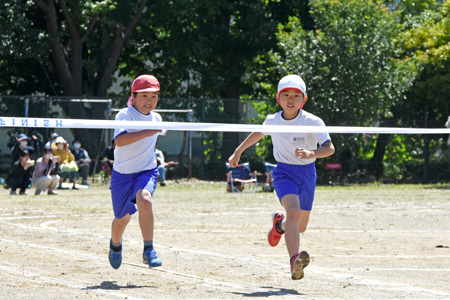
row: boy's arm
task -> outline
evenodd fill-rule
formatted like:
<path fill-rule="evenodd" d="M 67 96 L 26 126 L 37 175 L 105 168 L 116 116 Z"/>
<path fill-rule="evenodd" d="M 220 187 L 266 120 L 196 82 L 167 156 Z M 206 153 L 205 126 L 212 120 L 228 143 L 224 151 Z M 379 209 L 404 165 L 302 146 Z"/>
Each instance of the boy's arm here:
<path fill-rule="evenodd" d="M 264 137 L 264 134 L 259 132 L 253 132 L 238 146 L 228 160 L 229 163 L 232 168 L 236 167 L 239 163 L 240 157 L 244 150 L 256 143 L 262 138 Z"/>
<path fill-rule="evenodd" d="M 150 130 L 145 130 L 133 132 L 129 132 L 121 134 L 115 138 L 115 142 L 116 146 L 120 147 L 128 145 L 143 139 L 154 135 L 160 132 L 162 132 L 162 130 L 152 130 L 148 129 Z"/>
<path fill-rule="evenodd" d="M 301 148 L 296 148 L 295 153 L 296 157 L 300 158 L 301 159 L 305 159 L 322 158 L 330 156 L 334 154 L 335 150 L 334 146 L 331 141 L 329 141 L 321 147 L 317 149 L 313 150 L 308 150 Z"/>

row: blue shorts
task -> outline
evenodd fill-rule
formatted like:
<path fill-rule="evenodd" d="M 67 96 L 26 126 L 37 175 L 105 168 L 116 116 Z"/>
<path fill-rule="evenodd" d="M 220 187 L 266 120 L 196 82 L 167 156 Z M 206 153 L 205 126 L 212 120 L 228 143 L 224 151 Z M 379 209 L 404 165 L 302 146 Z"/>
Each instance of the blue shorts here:
<path fill-rule="evenodd" d="M 281 198 L 288 194 L 294 194 L 298 196 L 301 210 L 311 211 L 314 197 L 317 175 L 316 177 L 316 171 L 315 164 L 313 163 L 306 165 L 294 165 L 277 162 L 277 166 L 273 169 L 273 177 L 274 179 L 273 184 L 281 204 Z"/>
<path fill-rule="evenodd" d="M 158 180 L 159 173 L 157 168 L 149 170 L 145 170 L 137 173 L 125 174 L 120 173 L 114 170 L 112 171 L 110 188 L 111 192 L 114 215 L 118 220 L 128 214 L 132 215 L 137 212 L 136 203 L 136 195 L 139 189 L 147 189 L 153 196 Z"/>

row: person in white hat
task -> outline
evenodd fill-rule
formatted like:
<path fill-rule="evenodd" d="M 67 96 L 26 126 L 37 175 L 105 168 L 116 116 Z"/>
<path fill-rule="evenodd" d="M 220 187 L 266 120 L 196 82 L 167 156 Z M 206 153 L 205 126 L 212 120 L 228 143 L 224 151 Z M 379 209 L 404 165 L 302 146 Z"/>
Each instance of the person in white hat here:
<path fill-rule="evenodd" d="M 325 126 L 324 122 L 318 117 L 303 110 L 303 106 L 307 101 L 306 86 L 302 78 L 297 75 L 289 75 L 282 78 L 279 82 L 276 98 L 283 110 L 267 116 L 264 125 L 276 125 L 299 126 L 298 133 L 268 133 L 272 139 L 274 156 L 277 161 L 277 166 L 273 169 L 274 187 L 281 204 L 286 212 L 286 216 L 281 212 L 272 213 L 272 227 L 268 234 L 268 242 L 270 246 L 276 246 L 284 233 L 291 266 L 291 279 L 296 280 L 302 279 L 304 275 L 303 269 L 309 264 L 309 254 L 305 251 L 299 252 L 300 244 L 300 238 L 299 234 L 305 231 L 308 223 L 313 202 L 317 175 L 315 165 L 316 158 L 322 158 L 332 155 L 335 150 L 328 133 L 309 133 L 301 130 L 301 126 Z M 243 151 L 263 138 L 265 134 L 260 132 L 252 132 L 236 149 L 228 161 L 232 167 L 236 167 Z"/>

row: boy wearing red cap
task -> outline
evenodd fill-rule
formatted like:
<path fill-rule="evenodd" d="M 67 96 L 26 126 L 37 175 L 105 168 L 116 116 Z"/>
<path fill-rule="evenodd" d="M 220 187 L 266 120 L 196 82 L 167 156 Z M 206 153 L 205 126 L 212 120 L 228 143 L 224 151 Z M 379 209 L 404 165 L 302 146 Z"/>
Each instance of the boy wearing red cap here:
<path fill-rule="evenodd" d="M 153 203 L 152 198 L 157 184 L 158 170 L 154 151 L 157 135 L 165 135 L 166 130 L 156 130 L 148 129 L 142 130 L 121 128 L 115 130 L 114 137 L 116 146 L 114 152 L 115 159 L 111 176 L 111 183 L 110 187 L 115 218 L 112 223 L 109 257 L 110 264 L 115 270 L 120 267 L 122 260 L 122 235 L 133 214 L 139 211 L 139 222 L 144 242 L 143 261 L 151 267 L 156 267 L 163 264 L 157 256 L 153 246 L 153 234 L 154 228 Z M 115 120 L 128 121 L 162 122 L 161 116 L 153 111 L 158 103 L 160 86 L 158 80 L 153 75 L 141 75 L 135 79 L 132 85 L 132 93 L 127 103 L 128 107 L 121 110 L 116 116 Z"/>
<path fill-rule="evenodd" d="M 275 212 L 272 216 L 272 227 L 268 234 L 268 242 L 270 246 L 276 246 L 284 233 L 287 249 L 290 257 L 291 277 L 294 280 L 302 279 L 304 275 L 303 269 L 309 264 L 310 256 L 305 250 L 299 253 L 300 239 L 299 233 L 305 232 L 308 223 L 313 203 L 316 179 L 315 159 L 329 156 L 334 153 L 334 147 L 328 133 L 311 133 L 301 132 L 300 127 L 298 133 L 269 133 L 272 139 L 274 156 L 277 161 L 277 166 L 273 169 L 274 187 L 281 204 L 286 212 L 286 218 L 282 212 Z M 264 125 L 315 126 L 325 126 L 324 122 L 318 117 L 303 110 L 303 105 L 307 102 L 306 85 L 299 75 L 289 75 L 282 78 L 279 83 L 276 98 L 283 110 L 267 116 Z M 228 161 L 232 167 L 236 167 L 243 151 L 260 140 L 266 134 L 259 132 L 253 132 L 236 149 Z M 317 148 L 318 143 L 321 147 Z"/>

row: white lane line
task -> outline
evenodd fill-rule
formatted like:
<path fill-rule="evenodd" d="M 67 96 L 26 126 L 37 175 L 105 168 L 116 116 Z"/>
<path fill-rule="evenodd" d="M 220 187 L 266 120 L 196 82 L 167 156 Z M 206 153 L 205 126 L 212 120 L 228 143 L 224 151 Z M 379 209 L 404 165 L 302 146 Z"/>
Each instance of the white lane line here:
<path fill-rule="evenodd" d="M 450 255 L 338 255 L 330 254 L 332 255 L 328 255 L 325 257 L 350 257 L 371 258 L 421 258 L 425 259 L 434 258 L 450 258 Z M 313 255 L 316 257 L 324 257 L 326 256 L 324 255 Z"/>
<path fill-rule="evenodd" d="M 416 287 L 411 285 L 399 283 L 392 283 L 360 278 L 351 274 L 338 274 L 326 272 L 313 268 L 308 268 L 308 270 L 321 275 L 327 275 L 337 279 L 345 278 L 349 278 L 354 279 L 366 284 L 385 285 L 398 288 L 402 290 L 419 291 L 435 294 L 441 295 L 445 295 L 450 297 L 450 293 L 443 292 L 435 290 L 428 289 Z M 182 252 L 192 253 L 211 256 L 244 261 L 250 261 L 265 265 L 270 264 L 285 267 L 289 264 L 264 261 L 259 260 L 252 257 L 246 258 L 231 256 L 223 255 L 215 253 L 211 253 L 204 251 L 200 251 L 187 249 L 183 249 L 170 246 L 163 246 L 155 244 L 155 247 L 159 247 L 175 251 Z M 110 239 L 110 238 L 99 234 L 82 233 L 76 232 L 72 234 L 83 234 L 89 236 L 99 236 Z M 57 230 L 60 232 L 70 233 L 72 231 L 63 231 Z M 139 242 L 133 241 L 129 241 L 134 244 Z M 36 229 L 42 229 L 40 228 L 33 228 Z M 12 224 L 14 226 L 18 224 Z M 27 227 L 23 225 L 22 227 Z"/>
<path fill-rule="evenodd" d="M 48 227 L 44 224 L 46 224 L 59 221 L 53 221 L 41 223 L 39 227 L 35 227 L 29 226 L 22 224 L 6 223 L 0 221 L 2 224 L 21 228 L 39 230 L 51 230 L 56 232 L 65 233 L 71 235 L 80 235 L 93 236 L 106 239 L 110 239 L 111 237 L 100 234 L 78 232 L 71 230 L 65 230 L 59 229 L 55 227 Z M 339 255 L 335 254 L 327 255 L 319 255 L 313 255 L 316 257 L 343 257 L 382 258 L 449 258 L 450 255 L 425 255 L 427 256 L 419 255 Z M 219 256 L 228 259 L 235 259 L 235 257 L 229 256 L 225 256 L 215 253 L 201 252 L 193 250 L 173 248 L 172 246 L 164 246 L 155 244 L 155 247 L 159 247 L 177 251 L 181 251 L 207 255 Z M 228 230 L 154 230 L 164 232 L 164 231 L 183 232 L 210 232 L 214 233 L 219 232 L 237 232 L 233 230 L 226 231 Z M 285 255 L 256 255 L 262 257 L 266 256 L 281 257 L 285 257 Z M 139 242 L 131 240 L 126 240 L 132 244 L 139 244 Z M 391 231 L 394 232 L 417 232 L 415 231 Z M 242 260 L 251 260 L 254 258 L 245 258 Z M 348 232 L 354 232 L 353 230 Z M 374 232 L 379 232 L 375 230 Z"/>
<path fill-rule="evenodd" d="M 55 221 L 51 221 L 45 222 L 40 224 L 41 227 L 45 229 L 57 230 L 57 228 L 55 227 L 50 227 L 47 225 L 52 224 L 53 224 L 61 222 L 61 220 L 57 220 Z"/>
<path fill-rule="evenodd" d="M 367 279 L 350 274 L 344 273 L 339 274 L 335 274 L 327 272 L 324 272 L 315 268 L 307 269 L 314 273 L 322 275 L 330 275 L 334 277 L 339 279 L 343 278 L 355 280 L 362 284 L 379 286 L 380 285 L 388 286 L 403 291 L 417 292 L 421 292 L 439 295 L 450 297 L 450 293 L 441 291 L 424 288 L 417 287 L 413 285 L 397 283 L 388 282 L 384 282 L 376 280 Z"/>
<path fill-rule="evenodd" d="M 109 214 L 91 214 L 71 215 L 67 214 L 67 212 L 63 213 L 50 215 L 36 215 L 18 216 L 0 217 L 0 220 L 11 220 L 32 219 L 36 219 L 53 218 L 74 217 L 101 217 L 101 216 L 114 218 L 113 217 L 113 216 Z"/>
<path fill-rule="evenodd" d="M 406 268 L 357 268 L 348 268 L 349 271 L 407 271 L 428 272 L 450 272 L 450 269 L 426 269 Z M 320 268 L 321 271 L 332 272 L 338 271 L 342 271 L 342 269 L 338 269 Z"/>
<path fill-rule="evenodd" d="M 401 258 L 421 258 L 425 259 L 436 258 L 450 258 L 450 255 L 354 255 L 350 254 L 348 255 L 336 255 L 332 254 L 328 255 L 315 254 L 314 257 L 332 257 L 353 258 L 386 258 L 390 259 Z M 275 254 L 273 255 L 258 254 L 254 256 L 263 257 L 286 257 L 286 255 Z"/>
<path fill-rule="evenodd" d="M 396 230 L 374 229 L 367 230 L 351 229 L 341 229 L 319 228 L 308 228 L 308 232 L 315 232 L 330 233 L 334 232 L 345 233 L 449 233 L 449 231 L 447 230 L 419 230 L 421 229 L 415 230 L 417 229 L 409 230 Z"/>
<path fill-rule="evenodd" d="M 61 216 L 54 215 L 50 215 L 48 216 L 28 216 L 10 217 L 6 217 L 0 218 L 0 220 L 13 220 L 30 219 L 36 219 L 53 218 L 60 218 Z"/>
<path fill-rule="evenodd" d="M 123 299 L 140 300 L 146 300 L 143 298 L 138 298 L 134 297 L 124 294 L 112 291 L 89 287 L 68 281 L 56 278 L 44 276 L 39 274 L 33 273 L 27 271 L 21 270 L 0 264 L 0 268 L 12 272 L 18 273 L 28 277 L 38 278 L 46 281 L 50 281 L 59 283 L 69 287 L 76 288 L 81 290 L 85 290 L 103 294 L 119 297 Z"/>
<path fill-rule="evenodd" d="M 194 279 L 214 285 L 229 287 L 245 290 L 251 290 L 256 292 L 265 293 L 282 296 L 291 296 L 302 299 L 313 300 L 313 298 L 304 297 L 304 296 L 290 294 L 288 293 L 259 288 L 224 282 L 188 274 L 182 273 L 161 268 L 162 267 L 152 268 L 153 270 L 183 277 Z M 27 243 L 18 241 L 8 240 L 0 238 L 0 242 L 19 245 L 22 246 L 47 250 L 71 256 L 77 256 L 104 261 L 108 261 L 108 259 L 101 257 L 78 253 L 70 251 Z M 147 265 L 126 262 L 122 261 L 122 265 L 128 265 L 141 268 L 149 269 Z M 79 287 L 87 288 L 81 285 L 73 284 Z M 0 267 L 10 268 L 5 266 L 0 265 Z M 51 279 L 52 278 L 43 276 L 42 277 Z M 37 275 L 39 278 L 42 275 Z M 60 279 L 54 279 L 58 281 Z"/>

